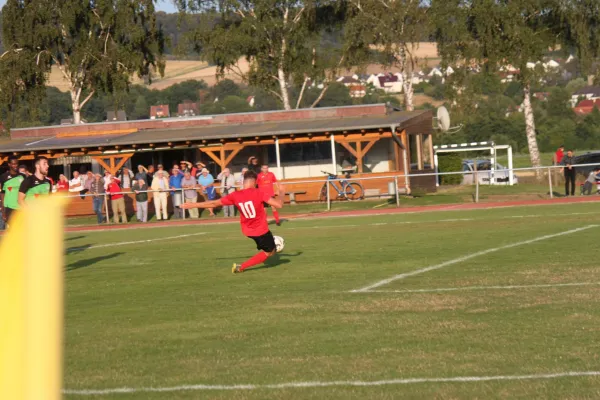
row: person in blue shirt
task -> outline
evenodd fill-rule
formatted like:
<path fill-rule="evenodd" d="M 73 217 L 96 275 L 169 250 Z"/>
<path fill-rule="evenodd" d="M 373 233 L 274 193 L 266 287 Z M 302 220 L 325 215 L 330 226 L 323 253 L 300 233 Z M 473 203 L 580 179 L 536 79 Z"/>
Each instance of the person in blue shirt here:
<path fill-rule="evenodd" d="M 216 200 L 216 191 L 214 187 L 214 179 L 207 169 L 203 168 L 198 178 L 198 183 L 200 186 L 201 191 L 207 201 Z M 215 217 L 214 210 L 215 209 L 209 208 L 209 212 L 211 217 Z"/>
<path fill-rule="evenodd" d="M 172 174 L 169 178 L 169 188 L 172 189 L 171 194 L 172 199 L 173 203 L 174 214 L 174 218 L 178 219 L 182 217 L 182 211 L 180 207 L 183 202 L 182 195 L 182 182 L 184 175 L 181 171 L 177 165 L 175 165 L 172 170 Z"/>

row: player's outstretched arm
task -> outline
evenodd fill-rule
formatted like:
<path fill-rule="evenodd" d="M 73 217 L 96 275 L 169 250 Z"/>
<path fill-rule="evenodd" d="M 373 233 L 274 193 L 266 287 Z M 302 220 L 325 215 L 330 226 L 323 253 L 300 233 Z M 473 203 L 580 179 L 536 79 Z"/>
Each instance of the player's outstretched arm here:
<path fill-rule="evenodd" d="M 279 191 L 278 196 L 277 198 L 270 198 L 266 203 L 276 208 L 282 208 L 284 204 L 285 198 L 285 186 L 279 182 L 278 187 Z"/>
<path fill-rule="evenodd" d="M 222 204 L 221 199 L 217 199 L 217 200 L 195 203 L 185 203 L 180 205 L 180 208 L 184 209 L 197 208 L 215 208 L 223 205 Z"/>

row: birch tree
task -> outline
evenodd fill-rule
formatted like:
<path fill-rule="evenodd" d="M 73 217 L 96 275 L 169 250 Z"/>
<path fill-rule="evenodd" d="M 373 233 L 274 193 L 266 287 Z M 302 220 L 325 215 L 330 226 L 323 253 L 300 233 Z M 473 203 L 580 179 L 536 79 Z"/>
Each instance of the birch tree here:
<path fill-rule="evenodd" d="M 350 13 L 344 1 L 322 0 L 176 0 L 181 13 L 201 13 L 206 21 L 189 36 L 192 47 L 217 66 L 219 75 L 224 76 L 227 72 L 236 74 L 249 84 L 266 90 L 278 99 L 286 110 L 300 107 L 308 86 L 314 82 L 323 85 L 317 98 L 309 107 L 315 107 L 323 97 L 338 71 L 353 64 L 360 55 L 366 54 L 368 49 L 362 41 L 347 41 L 340 37 L 346 32 L 342 29 Z M 244 57 L 249 64 L 248 72 L 239 68 L 237 61 Z M 341 38 L 338 45 L 327 43 L 326 36 Z M 300 88 L 298 98 L 293 99 L 291 90 L 295 85 Z M 348 26 L 349 33 L 354 27 Z"/>
<path fill-rule="evenodd" d="M 427 37 L 430 30 L 430 26 L 428 18 L 428 1 L 418 0 L 350 0 L 351 5 L 356 8 L 356 20 L 365 25 L 364 32 L 370 32 L 371 36 L 369 40 L 378 50 L 383 53 L 385 65 L 398 67 L 402 77 L 404 104 L 406 110 L 414 111 L 413 95 L 414 95 L 412 78 L 419 61 L 415 53 L 422 38 Z"/>
<path fill-rule="evenodd" d="M 81 123 L 81 110 L 97 91 L 111 92 L 125 89 L 136 74 L 140 77 L 151 76 L 153 72 L 162 74 L 164 70 L 163 54 L 164 40 L 161 30 L 156 24 L 154 0 L 8 0 L 2 11 L 3 35 L 3 45 L 10 51 L 22 50 L 22 55 L 15 66 L 18 71 L 29 71 L 33 69 L 42 72 L 44 78 L 36 82 L 38 86 L 45 84 L 52 67 L 57 68 L 67 83 L 72 105 L 74 124 Z M 12 78 L 0 75 L 0 81 Z M 9 86 L 15 82 L 5 82 Z"/>

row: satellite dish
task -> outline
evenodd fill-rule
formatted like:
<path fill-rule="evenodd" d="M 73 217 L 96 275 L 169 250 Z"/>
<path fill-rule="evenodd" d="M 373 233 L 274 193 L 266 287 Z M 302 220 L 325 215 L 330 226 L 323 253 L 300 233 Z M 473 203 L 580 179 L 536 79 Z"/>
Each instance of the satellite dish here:
<path fill-rule="evenodd" d="M 444 106 L 440 106 L 437 110 L 437 118 L 433 118 L 437 121 L 437 126 L 436 128 L 443 132 L 450 133 L 455 133 L 459 131 L 463 126 L 462 124 L 458 126 L 452 127 L 451 128 L 450 117 L 448 110 Z"/>
<path fill-rule="evenodd" d="M 442 106 L 437 109 L 437 117 L 438 127 L 441 131 L 446 132 L 450 129 L 450 116 L 447 109 L 443 106 Z"/>

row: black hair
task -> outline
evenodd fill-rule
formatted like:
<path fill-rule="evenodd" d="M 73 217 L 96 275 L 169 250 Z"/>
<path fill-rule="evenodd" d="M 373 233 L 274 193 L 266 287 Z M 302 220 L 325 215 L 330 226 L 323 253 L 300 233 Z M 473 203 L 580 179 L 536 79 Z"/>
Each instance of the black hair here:
<path fill-rule="evenodd" d="M 248 170 L 244 175 L 244 181 L 247 180 L 255 180 L 257 179 L 257 175 L 254 171 Z"/>
<path fill-rule="evenodd" d="M 9 162 L 14 161 L 12 160 L 18 161 L 19 159 L 18 157 L 13 155 L 14 156 L 9 156 L 8 161 Z"/>
<path fill-rule="evenodd" d="M 40 161 L 44 160 L 48 161 L 48 158 L 44 156 L 38 156 L 35 160 L 35 165 L 37 165 L 41 162 Z"/>

